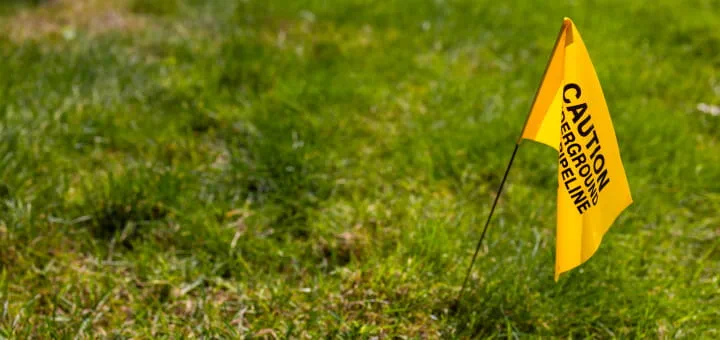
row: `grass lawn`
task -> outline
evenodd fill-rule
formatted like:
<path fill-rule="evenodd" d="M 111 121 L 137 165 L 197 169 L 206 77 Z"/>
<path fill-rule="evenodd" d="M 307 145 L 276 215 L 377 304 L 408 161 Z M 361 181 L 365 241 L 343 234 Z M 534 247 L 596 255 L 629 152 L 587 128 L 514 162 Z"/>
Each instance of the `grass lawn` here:
<path fill-rule="evenodd" d="M 714 0 L 500 2 L 484 0 L 213 0 L 7 0 L 0 2 L 0 338 L 178 338 L 182 337 L 337 338 L 441 338 L 550 336 L 604 338 L 720 338 L 720 116 L 711 113 L 720 109 L 720 3 Z M 616 221 L 593 259 L 553 282 L 557 152 L 532 141 L 522 145 L 459 311 L 451 309 L 504 169 L 525 118 L 564 16 L 574 19 L 591 54 L 608 102 L 635 203 Z"/>

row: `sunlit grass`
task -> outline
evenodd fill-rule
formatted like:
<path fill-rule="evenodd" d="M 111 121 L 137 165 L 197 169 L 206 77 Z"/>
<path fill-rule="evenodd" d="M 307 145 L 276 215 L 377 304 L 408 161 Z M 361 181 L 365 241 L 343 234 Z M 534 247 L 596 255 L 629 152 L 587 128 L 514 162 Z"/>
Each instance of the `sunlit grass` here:
<path fill-rule="evenodd" d="M 661 337 L 719 337 L 720 221 L 720 118 L 698 110 L 698 103 L 720 106 L 720 10 L 712 1 L 506 3 L 483 1 L 150 1 L 58 2 L 11 1 L 0 5 L 0 324 L 0 338 L 200 336 L 294 338 L 399 336 L 441 338 L 483 336 Z M 553 282 L 556 174 L 555 151 L 530 141 L 522 145 L 460 310 L 451 310 L 494 194 L 525 117 L 564 15 L 574 19 L 594 60 L 614 122 L 635 203 L 616 221 L 596 255 L 588 263 Z M 24 30 L 18 18 L 33 18 L 40 29 Z"/>

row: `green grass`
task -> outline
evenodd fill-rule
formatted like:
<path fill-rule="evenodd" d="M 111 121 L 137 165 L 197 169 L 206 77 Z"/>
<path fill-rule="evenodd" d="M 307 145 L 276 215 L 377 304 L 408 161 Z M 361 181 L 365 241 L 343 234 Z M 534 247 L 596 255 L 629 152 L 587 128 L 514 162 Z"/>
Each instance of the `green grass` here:
<path fill-rule="evenodd" d="M 553 336 L 603 338 L 719 338 L 720 330 L 720 118 L 696 110 L 697 103 L 720 105 L 720 9 L 715 1 L 518 2 L 514 4 L 482 0 L 430 1 L 307 0 L 263 1 L 116 1 L 112 1 L 115 21 L 107 19 L 104 8 L 74 16 L 53 31 L 32 30 L 30 21 L 12 21 L 25 14 L 52 23 L 68 3 L 2 2 L 0 12 L 0 338 L 159 338 L 194 337 L 337 338 L 406 337 L 437 338 Z M 528 109 L 564 15 L 573 18 L 590 50 L 610 107 L 635 203 L 616 221 L 593 259 L 553 282 L 556 178 L 555 151 L 529 141 L 522 145 L 460 310 L 454 314 L 452 307 L 503 171 Z"/>

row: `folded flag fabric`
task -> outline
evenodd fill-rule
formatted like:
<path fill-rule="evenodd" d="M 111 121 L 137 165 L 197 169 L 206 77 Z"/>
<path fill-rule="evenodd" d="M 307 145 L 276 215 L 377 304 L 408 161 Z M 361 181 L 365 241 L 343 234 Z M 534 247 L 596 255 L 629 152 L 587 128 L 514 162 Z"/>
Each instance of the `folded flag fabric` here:
<path fill-rule="evenodd" d="M 521 139 L 530 139 L 547 145 L 558 150 L 558 182 L 555 281 L 563 273 L 578 266 L 590 258 L 598 248 L 604 235 L 621 212 L 633 202 L 609 112 L 597 75 L 582 39 L 574 24 L 569 18 L 565 18 L 554 49 L 524 127 Z"/>

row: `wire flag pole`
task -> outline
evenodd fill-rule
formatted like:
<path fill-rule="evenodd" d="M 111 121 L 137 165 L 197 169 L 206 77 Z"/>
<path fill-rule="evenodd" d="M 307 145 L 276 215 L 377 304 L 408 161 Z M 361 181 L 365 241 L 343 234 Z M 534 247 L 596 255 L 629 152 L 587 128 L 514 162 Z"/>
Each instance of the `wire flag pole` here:
<path fill-rule="evenodd" d="M 465 289 L 473 267 L 485 236 L 491 221 L 500 196 L 517 152 L 520 144 L 519 142 L 516 144 L 504 174 L 501 182 L 497 190 L 495 198 L 493 203 L 487 220 L 484 227 L 477 245 L 469 267 L 464 280 L 455 305 L 459 308 L 461 299 L 462 299 Z"/>
<path fill-rule="evenodd" d="M 500 196 L 517 152 L 523 137 L 523 134 L 530 118 L 532 111 L 532 109 L 535 105 L 542 87 L 542 81 L 536 92 L 531 104 L 529 112 L 517 141 L 513 152 L 508 164 L 501 182 L 498 189 L 487 220 L 482 232 L 464 280 L 456 302 L 455 307 L 459 309 L 460 303 L 462 298 L 470 275 L 490 223 Z M 564 21 L 556 39 L 554 47 L 546 66 L 541 79 L 545 79 L 552 60 L 552 56 L 559 47 L 560 38 L 563 32 L 566 28 L 566 22 Z"/>

